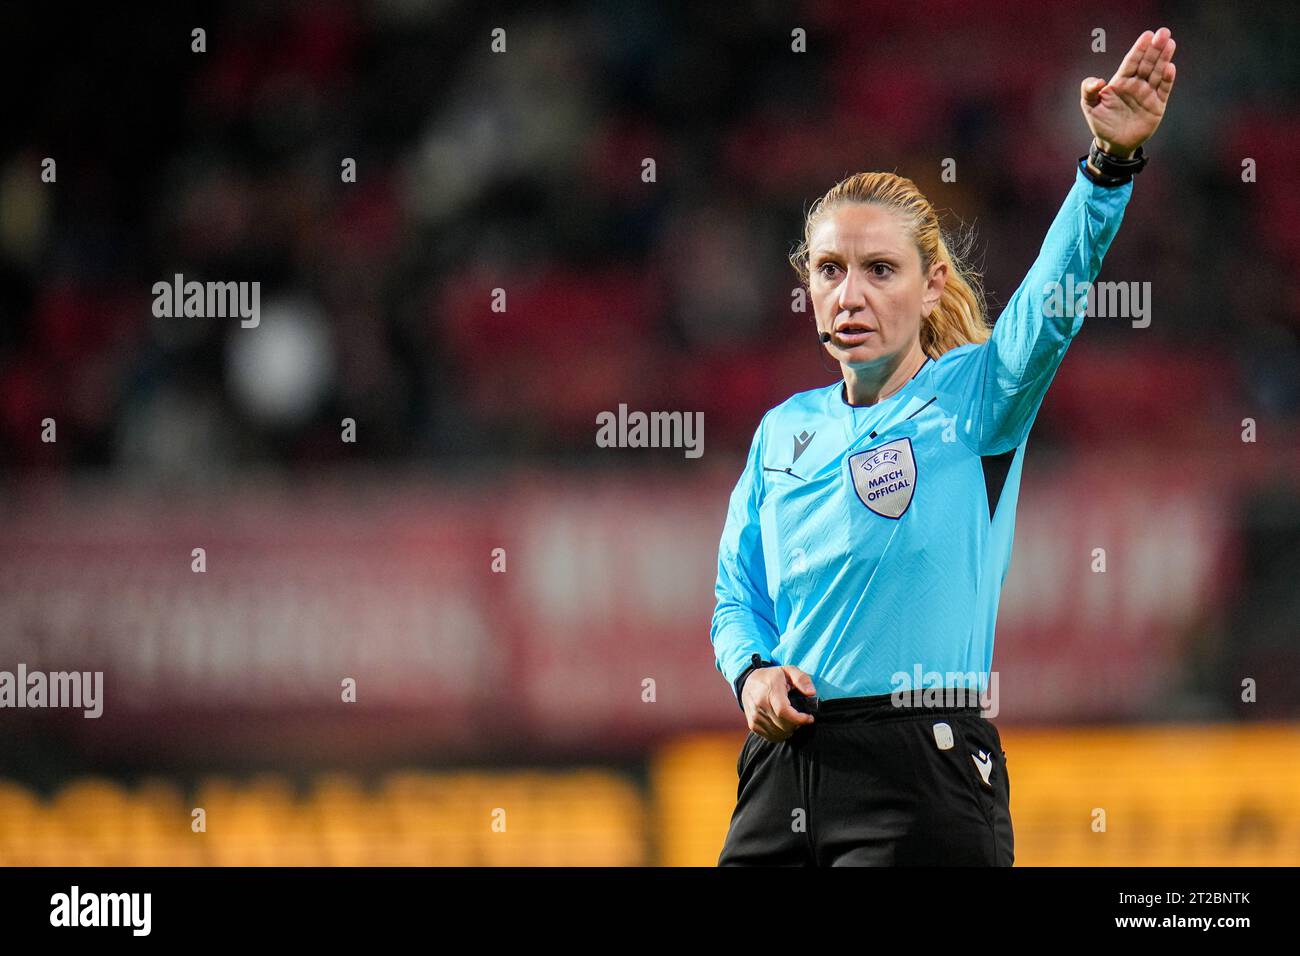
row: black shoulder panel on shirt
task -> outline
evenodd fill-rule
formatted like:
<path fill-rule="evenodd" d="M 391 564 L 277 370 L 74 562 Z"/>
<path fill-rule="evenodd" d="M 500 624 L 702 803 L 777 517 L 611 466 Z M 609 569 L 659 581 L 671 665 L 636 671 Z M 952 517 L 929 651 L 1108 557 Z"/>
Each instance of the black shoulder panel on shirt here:
<path fill-rule="evenodd" d="M 990 522 L 995 512 L 1008 474 L 1017 449 L 1013 448 L 1007 452 L 996 455 L 981 456 L 981 461 L 988 499 Z"/>

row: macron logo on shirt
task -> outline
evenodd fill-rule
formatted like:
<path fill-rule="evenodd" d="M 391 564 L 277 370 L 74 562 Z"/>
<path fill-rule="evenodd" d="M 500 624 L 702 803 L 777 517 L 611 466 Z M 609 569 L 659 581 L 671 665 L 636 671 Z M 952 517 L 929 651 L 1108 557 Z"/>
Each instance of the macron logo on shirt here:
<path fill-rule="evenodd" d="M 792 464 L 798 461 L 799 458 L 808 447 L 816 433 L 814 432 L 810 434 L 805 430 L 799 435 L 794 437 L 794 448 Z"/>

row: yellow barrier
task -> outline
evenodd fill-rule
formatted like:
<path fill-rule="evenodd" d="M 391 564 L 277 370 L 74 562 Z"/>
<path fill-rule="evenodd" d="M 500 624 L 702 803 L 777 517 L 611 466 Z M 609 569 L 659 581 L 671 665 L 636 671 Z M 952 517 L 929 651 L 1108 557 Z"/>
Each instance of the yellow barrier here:
<path fill-rule="evenodd" d="M 614 772 L 580 770 L 560 773 L 525 772 L 432 774 L 416 772 L 390 774 L 371 790 L 349 776 L 325 776 L 300 796 L 285 778 L 271 775 L 240 783 L 217 779 L 205 781 L 189 801 L 168 783 L 150 783 L 130 791 L 112 782 L 86 777 L 68 785 L 47 802 L 21 787 L 0 780 L 0 865 L 57 866 L 240 865 L 335 866 L 637 866 L 646 863 L 643 799 L 635 785 Z M 192 809 L 203 809 L 205 833 L 192 830 Z"/>
<path fill-rule="evenodd" d="M 709 734 L 683 738 L 661 749 L 650 762 L 651 810 L 637 785 L 617 772 L 392 772 L 370 787 L 351 775 L 323 776 L 300 794 L 284 776 L 268 775 L 241 782 L 210 778 L 187 797 L 172 783 L 152 781 L 130 789 L 96 777 L 75 780 L 47 801 L 12 783 L 0 781 L 0 865 L 73 866 L 201 865 L 560 866 L 715 865 L 736 799 L 736 762 L 744 734 Z M 1300 726 L 1277 724 L 1100 729 L 1000 727 L 1008 760 L 1017 865 L 1300 865 Z M 207 832 L 191 831 L 193 807 L 203 807 Z"/>
<path fill-rule="evenodd" d="M 1194 866 L 1292 866 L 1300 864 L 1300 726 L 1288 724 L 1184 726 L 1180 725 L 1109 729 L 1000 727 L 1010 777 L 1016 865 L 1055 866 Z M 695 736 L 666 747 L 651 768 L 656 797 L 654 824 L 662 865 L 715 866 L 736 799 L 736 763 L 744 734 Z"/>

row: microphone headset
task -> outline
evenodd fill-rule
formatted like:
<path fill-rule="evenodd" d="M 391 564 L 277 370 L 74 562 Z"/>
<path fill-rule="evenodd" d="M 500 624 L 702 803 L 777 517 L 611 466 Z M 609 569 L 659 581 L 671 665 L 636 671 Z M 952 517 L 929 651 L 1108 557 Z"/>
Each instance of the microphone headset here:
<path fill-rule="evenodd" d="M 824 331 L 820 333 L 820 340 L 823 344 L 831 342 L 832 337 L 830 333 Z"/>

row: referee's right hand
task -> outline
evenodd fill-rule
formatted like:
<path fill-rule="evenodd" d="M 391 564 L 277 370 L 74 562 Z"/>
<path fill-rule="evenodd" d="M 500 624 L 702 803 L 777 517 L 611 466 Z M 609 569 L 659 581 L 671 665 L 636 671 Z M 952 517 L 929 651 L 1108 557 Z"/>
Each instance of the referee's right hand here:
<path fill-rule="evenodd" d="M 816 696 L 816 691 L 810 675 L 794 666 L 783 665 L 759 668 L 750 673 L 743 682 L 742 702 L 750 730 L 769 741 L 780 742 L 792 735 L 799 727 L 814 722 L 814 716 L 795 710 L 789 699 L 789 692 L 792 687 L 809 697 Z"/>

